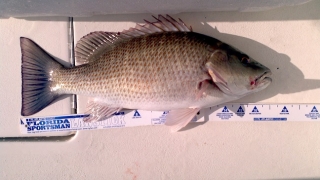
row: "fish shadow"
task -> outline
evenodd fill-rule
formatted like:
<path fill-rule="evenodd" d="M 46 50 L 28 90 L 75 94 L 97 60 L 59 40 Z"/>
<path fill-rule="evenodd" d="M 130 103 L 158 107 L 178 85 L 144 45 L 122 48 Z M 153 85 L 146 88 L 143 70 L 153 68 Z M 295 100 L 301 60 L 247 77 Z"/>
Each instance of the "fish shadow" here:
<path fill-rule="evenodd" d="M 248 38 L 219 32 L 216 28 L 214 28 L 206 23 L 197 24 L 202 26 L 201 33 L 214 37 L 235 47 L 246 53 L 254 59 L 261 63 L 267 67 L 272 71 L 272 83 L 265 90 L 254 93 L 237 100 L 230 102 L 231 103 L 240 103 L 246 105 L 246 104 L 259 102 L 263 100 L 271 98 L 279 94 L 291 94 L 320 88 L 320 79 L 306 79 L 302 71 L 296 66 L 292 63 L 290 57 L 285 54 L 277 52 L 263 44 Z M 199 118 L 204 117 L 204 122 L 199 122 L 189 124 L 184 128 L 179 131 L 184 131 L 192 129 L 202 125 L 209 121 L 208 115 L 203 115 L 198 117 Z M 249 110 L 243 107 L 244 112 L 247 113 Z M 229 111 L 235 112 L 237 111 L 233 109 Z M 297 99 L 297 103 L 300 101 Z"/>
<path fill-rule="evenodd" d="M 230 102 L 231 103 L 237 103 L 244 104 L 255 103 L 263 100 L 268 99 L 280 94 L 290 94 L 297 93 L 320 88 L 320 79 L 307 79 L 299 68 L 292 63 L 290 57 L 284 53 L 278 52 L 263 44 L 252 39 L 235 35 L 219 32 L 219 30 L 215 27 L 210 26 L 207 22 L 212 22 L 218 18 L 214 15 L 218 13 L 204 13 L 197 15 L 192 15 L 186 14 L 184 19 L 188 19 L 187 24 L 191 24 L 195 32 L 198 32 L 213 37 L 239 49 L 267 67 L 272 71 L 272 81 L 271 85 L 262 91 L 254 93 L 237 100 Z M 191 123 L 179 131 L 183 131 L 191 129 L 204 124 L 209 120 L 208 115 L 202 115 L 197 117 L 199 118 L 204 117 L 204 122 Z M 244 113 L 245 112 L 249 111 L 243 106 Z M 235 113 L 237 109 L 232 109 L 231 111 Z M 296 102 L 300 102 L 298 98 Z M 312 63 L 314 60 L 310 60 Z"/>
<path fill-rule="evenodd" d="M 240 102 L 253 103 L 268 99 L 275 96 L 279 94 L 289 94 L 301 92 L 309 90 L 316 89 L 320 88 L 320 79 L 306 79 L 302 71 L 296 66 L 292 63 L 290 57 L 283 53 L 279 53 L 263 44 L 248 38 L 239 36 L 222 33 L 217 30 L 206 23 L 202 27 L 202 33 L 209 35 L 236 47 L 267 67 L 272 71 L 272 81 L 271 85 L 264 90 L 247 96 L 233 102 Z"/>

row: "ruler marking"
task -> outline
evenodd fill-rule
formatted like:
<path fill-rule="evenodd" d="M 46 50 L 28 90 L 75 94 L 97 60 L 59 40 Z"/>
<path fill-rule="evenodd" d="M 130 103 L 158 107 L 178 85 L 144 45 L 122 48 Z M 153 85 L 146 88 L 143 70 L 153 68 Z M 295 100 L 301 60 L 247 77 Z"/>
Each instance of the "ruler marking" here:
<path fill-rule="evenodd" d="M 69 115 L 45 117 L 34 117 L 20 118 L 19 121 L 21 134 L 25 134 L 59 131 L 65 131 L 69 132 L 73 131 L 103 129 L 128 127 L 141 126 L 152 125 L 164 124 L 168 112 L 158 111 L 127 110 L 126 110 L 122 110 L 110 117 L 97 123 L 89 123 L 83 122 L 83 117 L 88 116 L 85 114 Z M 283 121 L 305 121 L 320 122 L 320 114 L 318 111 L 317 107 L 320 107 L 320 104 L 295 104 L 291 104 L 291 109 L 289 104 L 229 104 L 223 104 L 214 106 L 207 108 L 213 111 L 206 111 L 204 107 L 199 113 L 202 117 L 196 116 L 193 121 L 201 122 L 206 121 Z M 265 106 L 269 108 L 261 108 Z M 235 109 L 231 108 L 235 106 Z"/>

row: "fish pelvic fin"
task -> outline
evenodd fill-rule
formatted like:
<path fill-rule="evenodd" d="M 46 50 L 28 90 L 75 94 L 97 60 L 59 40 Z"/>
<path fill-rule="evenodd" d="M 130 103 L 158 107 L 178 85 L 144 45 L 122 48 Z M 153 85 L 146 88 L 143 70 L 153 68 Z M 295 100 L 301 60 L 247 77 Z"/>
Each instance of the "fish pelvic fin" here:
<path fill-rule="evenodd" d="M 22 101 L 21 116 L 27 116 L 32 115 L 38 112 L 43 109 L 50 104 L 59 97 L 62 96 L 56 91 L 52 87 L 52 73 L 57 70 L 64 67 L 38 45 L 30 39 L 24 37 L 20 37 L 20 43 L 22 56 L 21 60 L 22 60 L 21 72 L 22 78 Z"/>
<path fill-rule="evenodd" d="M 176 132 L 178 131 L 187 125 L 196 115 L 200 110 L 200 108 L 188 108 L 184 109 L 178 109 L 169 111 L 168 116 L 167 114 L 165 125 L 171 127 L 171 132 Z"/>

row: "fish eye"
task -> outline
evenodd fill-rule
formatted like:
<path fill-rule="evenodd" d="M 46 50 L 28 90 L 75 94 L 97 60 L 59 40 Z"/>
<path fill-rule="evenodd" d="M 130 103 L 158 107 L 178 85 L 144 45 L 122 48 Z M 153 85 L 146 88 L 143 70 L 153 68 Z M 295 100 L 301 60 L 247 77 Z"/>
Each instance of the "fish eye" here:
<path fill-rule="evenodd" d="M 251 63 L 250 62 L 250 61 L 249 57 L 245 56 L 244 55 L 241 59 L 241 62 L 245 64 Z"/>

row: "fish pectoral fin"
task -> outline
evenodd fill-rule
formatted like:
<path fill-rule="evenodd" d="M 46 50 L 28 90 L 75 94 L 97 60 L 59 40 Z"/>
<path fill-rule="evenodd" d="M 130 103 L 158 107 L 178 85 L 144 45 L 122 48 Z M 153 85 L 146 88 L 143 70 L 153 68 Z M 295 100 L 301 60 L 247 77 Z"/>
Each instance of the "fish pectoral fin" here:
<path fill-rule="evenodd" d="M 216 69 L 212 63 L 213 62 L 207 62 L 205 65 L 207 71 L 211 77 L 213 82 L 220 88 L 220 90 L 227 94 L 233 94 L 228 86 L 227 82 L 222 76 Z M 222 62 L 227 60 L 228 58 L 226 53 L 220 50 L 218 50 L 213 53 L 211 58 L 216 61 L 222 61 Z"/>
<path fill-rule="evenodd" d="M 214 83 L 218 86 L 220 90 L 224 92 L 224 93 L 229 95 L 233 95 L 233 94 L 229 87 L 228 86 L 227 82 L 221 77 L 219 73 L 215 71 L 210 69 L 211 68 L 208 68 L 208 72 L 212 78 Z"/>
<path fill-rule="evenodd" d="M 215 65 L 211 62 L 210 61 L 205 64 L 205 67 L 212 79 L 215 83 L 221 83 L 227 85 L 227 83 L 225 79 L 222 76 L 216 69 Z M 228 60 L 227 54 L 224 52 L 220 50 L 216 50 L 211 56 L 212 61 L 218 61 L 223 62 Z"/>
<path fill-rule="evenodd" d="M 106 119 L 115 113 L 120 111 L 123 108 L 119 107 L 111 107 L 106 104 L 99 102 L 95 100 L 89 100 L 85 114 L 90 114 L 88 117 L 84 118 L 84 122 L 94 122 L 104 120 Z"/>
<path fill-rule="evenodd" d="M 211 67 L 211 63 L 207 63 L 206 65 L 208 72 L 212 78 L 212 80 L 220 89 L 222 91 L 227 94 L 230 94 L 231 92 L 225 79 L 223 79 L 221 75 Z"/>
<path fill-rule="evenodd" d="M 219 72 L 217 72 L 210 62 L 206 64 L 206 65 L 208 72 L 212 78 L 213 82 L 217 83 L 221 83 L 227 85 L 227 83 L 225 79 L 221 76 Z"/>
<path fill-rule="evenodd" d="M 171 132 L 176 132 L 187 125 L 195 116 L 198 112 L 199 112 L 200 108 L 188 108 L 184 109 L 180 109 L 174 110 L 169 111 L 168 116 L 167 114 L 165 125 L 170 126 L 171 126 Z"/>

